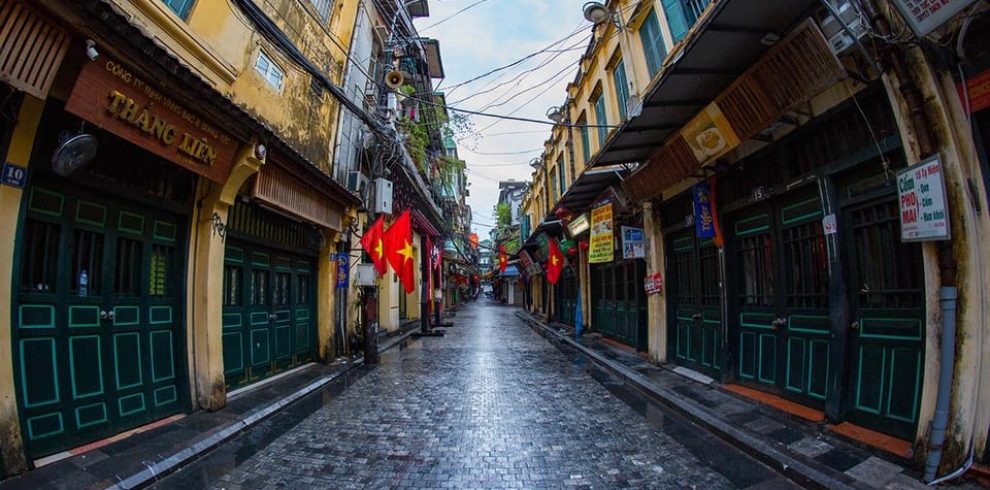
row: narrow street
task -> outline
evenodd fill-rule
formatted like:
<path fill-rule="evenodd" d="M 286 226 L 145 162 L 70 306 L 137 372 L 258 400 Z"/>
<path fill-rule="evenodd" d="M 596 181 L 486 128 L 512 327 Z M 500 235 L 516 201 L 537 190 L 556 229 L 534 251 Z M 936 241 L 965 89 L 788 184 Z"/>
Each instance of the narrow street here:
<path fill-rule="evenodd" d="M 422 338 L 383 356 L 383 362 L 335 397 L 331 386 L 298 404 L 311 409 L 290 409 L 277 421 L 249 432 L 161 482 L 156 488 L 260 489 L 265 488 L 699 488 L 791 488 L 791 484 L 776 473 L 676 415 L 645 402 L 618 381 L 578 357 L 565 354 L 530 329 L 512 313 L 516 310 L 483 300 L 463 307 L 444 338 Z"/>

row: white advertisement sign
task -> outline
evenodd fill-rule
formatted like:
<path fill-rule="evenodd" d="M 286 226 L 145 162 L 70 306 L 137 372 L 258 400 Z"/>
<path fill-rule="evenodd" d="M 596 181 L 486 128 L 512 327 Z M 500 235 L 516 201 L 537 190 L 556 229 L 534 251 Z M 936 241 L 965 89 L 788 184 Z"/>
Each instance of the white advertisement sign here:
<path fill-rule="evenodd" d="M 943 174 L 943 169 L 939 156 L 935 155 L 915 165 L 897 172 L 897 181 L 899 198 L 901 233 L 901 239 L 906 242 L 921 241 L 947 240 L 951 238 L 948 209 Z"/>
<path fill-rule="evenodd" d="M 916 35 L 924 36 L 943 24 L 955 15 L 972 4 L 976 0 L 892 0 Z"/>
<path fill-rule="evenodd" d="M 623 259 L 645 258 L 644 230 L 640 228 L 622 226 L 621 229 L 623 253 Z"/>

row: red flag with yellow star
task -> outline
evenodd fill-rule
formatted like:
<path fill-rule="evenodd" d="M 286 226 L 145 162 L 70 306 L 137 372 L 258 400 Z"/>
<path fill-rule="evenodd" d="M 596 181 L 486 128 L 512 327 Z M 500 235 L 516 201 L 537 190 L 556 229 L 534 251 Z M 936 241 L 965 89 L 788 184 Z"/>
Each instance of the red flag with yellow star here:
<path fill-rule="evenodd" d="M 384 224 L 383 218 L 380 216 L 375 222 L 365 233 L 360 242 L 364 251 L 370 256 L 379 277 L 383 276 L 387 271 L 387 264 L 384 252 L 383 242 Z"/>
<path fill-rule="evenodd" d="M 551 239 L 549 242 L 549 251 L 547 263 L 547 280 L 552 284 L 556 285 L 564 265 L 564 256 L 557 243 L 557 239 Z"/>
<path fill-rule="evenodd" d="M 394 272 L 398 275 L 406 293 L 412 293 L 415 289 L 415 267 L 414 252 L 412 244 L 411 212 L 407 209 L 389 228 L 383 235 L 384 253 Z"/>

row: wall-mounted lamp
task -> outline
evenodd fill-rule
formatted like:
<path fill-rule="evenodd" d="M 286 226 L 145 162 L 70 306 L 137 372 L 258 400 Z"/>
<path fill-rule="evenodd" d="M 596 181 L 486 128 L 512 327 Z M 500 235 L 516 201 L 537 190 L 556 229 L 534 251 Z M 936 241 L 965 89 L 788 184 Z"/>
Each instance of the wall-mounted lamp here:
<path fill-rule="evenodd" d="M 539 158 L 536 158 L 532 159 L 529 165 L 534 169 L 539 168 L 542 164 L 542 160 Z"/>
<path fill-rule="evenodd" d="M 609 20 L 612 16 L 608 8 L 600 2 L 595 1 L 591 1 L 584 4 L 583 9 L 585 19 L 597 25 Z"/>
<path fill-rule="evenodd" d="M 564 120 L 564 116 L 562 112 L 559 107 L 553 106 L 548 109 L 546 113 L 546 117 L 555 123 L 560 124 Z"/>
<path fill-rule="evenodd" d="M 86 54 L 88 58 L 92 61 L 96 61 L 99 56 L 99 52 L 96 48 L 96 42 L 91 39 L 85 39 L 86 50 Z"/>

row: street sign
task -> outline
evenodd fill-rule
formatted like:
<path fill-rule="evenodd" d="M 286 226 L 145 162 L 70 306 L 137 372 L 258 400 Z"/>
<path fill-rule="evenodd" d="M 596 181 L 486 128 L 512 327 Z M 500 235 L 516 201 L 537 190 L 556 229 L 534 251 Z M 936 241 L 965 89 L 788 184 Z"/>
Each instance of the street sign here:
<path fill-rule="evenodd" d="M 951 238 L 948 208 L 943 175 L 943 167 L 937 154 L 920 163 L 897 172 L 897 180 L 900 212 L 901 238 L 904 242 L 947 240 Z"/>
<path fill-rule="evenodd" d="M 9 186 L 22 189 L 26 186 L 27 170 L 28 169 L 8 162 L 3 164 L 2 173 L 2 183 Z"/>

